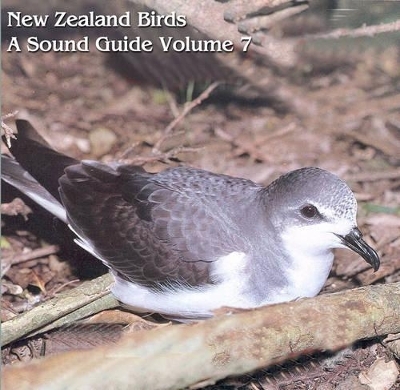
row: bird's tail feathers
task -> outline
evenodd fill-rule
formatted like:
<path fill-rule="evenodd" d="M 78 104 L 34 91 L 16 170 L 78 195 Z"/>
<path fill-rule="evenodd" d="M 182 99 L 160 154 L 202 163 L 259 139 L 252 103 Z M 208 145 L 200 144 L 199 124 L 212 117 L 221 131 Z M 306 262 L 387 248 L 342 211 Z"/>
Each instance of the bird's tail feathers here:
<path fill-rule="evenodd" d="M 2 180 L 3 180 L 19 190 L 58 218 L 66 223 L 67 221 L 65 210 L 59 201 L 53 196 L 40 184 L 13 158 L 2 154 L 1 161 Z"/>
<path fill-rule="evenodd" d="M 55 198 L 60 202 L 60 196 L 58 191 L 59 185 L 58 180 L 64 173 L 64 169 L 68 166 L 79 163 L 79 161 L 54 150 L 35 129 L 27 120 L 17 120 L 16 123 L 18 133 L 15 140 L 11 140 L 12 144 L 10 150 L 15 159 L 19 164 L 35 181 L 41 185 Z M 16 162 L 11 163 L 7 163 L 7 168 L 13 167 L 14 172 L 17 168 L 15 166 Z M 17 176 L 13 175 L 13 185 L 19 188 L 16 183 Z"/>

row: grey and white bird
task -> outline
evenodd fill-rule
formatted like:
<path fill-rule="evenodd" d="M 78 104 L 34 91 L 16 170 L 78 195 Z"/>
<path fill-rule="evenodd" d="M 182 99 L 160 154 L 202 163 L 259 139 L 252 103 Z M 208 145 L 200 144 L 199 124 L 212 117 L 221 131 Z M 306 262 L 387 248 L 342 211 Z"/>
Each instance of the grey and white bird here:
<path fill-rule="evenodd" d="M 282 176 L 266 187 L 248 180 L 186 167 L 170 168 L 155 174 L 146 172 L 143 168 L 131 165 L 107 164 L 95 161 L 79 161 L 54 151 L 27 121 L 17 120 L 18 135 L 11 149 L 15 159 L 4 156 L 2 160 L 3 179 L 19 189 L 68 224 L 78 237 L 76 242 L 108 266 L 115 279 L 111 292 L 123 303 L 140 312 L 156 312 L 171 318 L 197 319 L 212 316 L 213 310 L 226 306 L 238 308 L 249 308 L 318 295 L 332 268 L 334 248 L 349 248 L 363 257 L 376 271 L 380 264 L 378 255 L 363 239 L 356 223 L 357 204 L 354 195 L 346 183 L 333 174 L 318 168 L 302 168 Z"/>

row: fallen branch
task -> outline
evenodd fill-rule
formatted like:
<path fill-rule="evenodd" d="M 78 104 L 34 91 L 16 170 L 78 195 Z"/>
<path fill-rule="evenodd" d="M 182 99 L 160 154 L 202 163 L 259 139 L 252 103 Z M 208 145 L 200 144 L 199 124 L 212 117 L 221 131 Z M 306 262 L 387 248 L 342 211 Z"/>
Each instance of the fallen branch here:
<path fill-rule="evenodd" d="M 219 315 L 209 320 L 193 324 L 171 326 L 126 335 L 116 345 L 97 348 L 90 351 L 77 351 L 61 354 L 23 365 L 15 365 L 3 369 L 3 384 L 5 389 L 17 388 L 21 390 L 34 388 L 59 389 L 68 388 L 91 389 L 180 389 L 190 386 L 204 386 L 231 375 L 239 375 L 313 351 L 338 350 L 360 339 L 400 332 L 400 283 L 378 285 L 271 306 L 232 315 Z"/>
<path fill-rule="evenodd" d="M 34 249 L 28 252 L 15 255 L 11 257 L 9 261 L 13 265 L 19 264 L 25 262 L 35 259 L 45 257 L 58 252 L 59 248 L 57 245 L 50 245 L 45 247 Z"/>
<path fill-rule="evenodd" d="M 2 346 L 26 336 L 30 336 L 40 332 L 44 332 L 57 327 L 68 324 L 103 310 L 117 306 L 118 302 L 111 295 L 108 288 L 112 282 L 112 277 L 109 273 L 92 281 L 84 283 L 74 289 L 61 293 L 56 297 L 40 304 L 29 311 L 21 314 L 8 321 L 2 323 L 1 329 L 2 333 L 1 341 Z"/>

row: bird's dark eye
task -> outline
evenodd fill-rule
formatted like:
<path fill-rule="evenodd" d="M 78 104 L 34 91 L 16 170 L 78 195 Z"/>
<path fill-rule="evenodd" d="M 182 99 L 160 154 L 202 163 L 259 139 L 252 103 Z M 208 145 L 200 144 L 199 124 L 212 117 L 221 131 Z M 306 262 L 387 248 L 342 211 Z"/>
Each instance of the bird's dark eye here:
<path fill-rule="evenodd" d="M 316 217 L 318 215 L 318 211 L 316 207 L 315 206 L 311 204 L 307 204 L 300 209 L 301 215 L 309 219 Z"/>

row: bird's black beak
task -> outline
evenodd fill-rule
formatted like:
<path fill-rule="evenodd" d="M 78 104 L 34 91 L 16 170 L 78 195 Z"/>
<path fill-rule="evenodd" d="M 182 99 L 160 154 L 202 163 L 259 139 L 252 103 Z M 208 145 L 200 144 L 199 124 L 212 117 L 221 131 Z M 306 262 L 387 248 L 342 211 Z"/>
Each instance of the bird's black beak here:
<path fill-rule="evenodd" d="M 338 235 L 344 245 L 358 254 L 363 257 L 365 261 L 373 267 L 374 271 L 378 271 L 380 264 L 380 260 L 378 255 L 375 250 L 368 245 L 362 238 L 362 234 L 358 228 L 353 228 L 350 233 L 345 236 Z"/>

